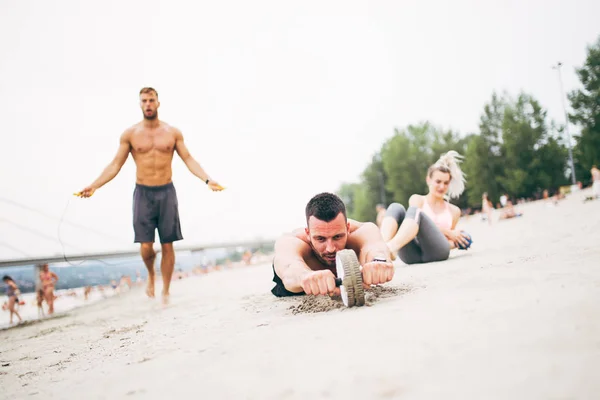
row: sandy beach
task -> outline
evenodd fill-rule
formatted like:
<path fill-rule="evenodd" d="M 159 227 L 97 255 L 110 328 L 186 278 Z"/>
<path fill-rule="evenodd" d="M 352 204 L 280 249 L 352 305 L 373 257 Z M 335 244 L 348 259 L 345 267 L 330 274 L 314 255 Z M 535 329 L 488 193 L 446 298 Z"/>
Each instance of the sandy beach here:
<path fill-rule="evenodd" d="M 270 399 L 597 399 L 600 392 L 600 234 L 600 201 L 582 202 L 588 191 L 573 194 L 555 206 L 540 202 L 518 206 L 525 216 L 488 225 L 475 215 L 459 223 L 475 240 L 469 251 L 453 251 L 450 261 L 405 267 L 399 260 L 394 280 L 369 292 L 366 307 L 348 309 L 328 298 L 304 297 L 280 300 L 270 294 L 272 271 L 269 264 L 224 271 L 173 282 L 171 305 L 163 310 L 159 300 L 147 300 L 142 290 L 134 290 L 49 320 L 0 332 L 0 385 L 3 398 L 111 399 L 118 398 L 168 399 L 175 398 Z"/>

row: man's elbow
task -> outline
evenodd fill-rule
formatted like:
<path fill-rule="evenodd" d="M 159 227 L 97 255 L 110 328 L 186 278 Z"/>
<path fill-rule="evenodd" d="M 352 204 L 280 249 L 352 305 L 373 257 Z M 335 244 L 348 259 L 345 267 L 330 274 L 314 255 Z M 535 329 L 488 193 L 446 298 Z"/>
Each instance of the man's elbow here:
<path fill-rule="evenodd" d="M 289 266 L 281 268 L 277 266 L 277 262 L 275 259 L 274 263 L 275 271 L 278 277 L 280 278 L 285 289 L 291 292 L 295 293 L 299 293 L 303 291 L 303 289 L 299 282 L 299 279 L 293 271 L 291 271 Z"/>
<path fill-rule="evenodd" d="M 123 163 L 117 162 L 112 162 L 112 163 L 108 165 L 106 169 L 108 173 L 108 175 L 112 178 L 116 177 L 116 176 L 119 172 L 121 169 L 123 165 Z"/>
<path fill-rule="evenodd" d="M 299 293 L 303 291 L 303 287 L 298 284 L 297 280 L 289 277 L 285 277 L 281 279 L 286 290 L 293 293 Z"/>
<path fill-rule="evenodd" d="M 189 154 L 187 155 L 182 157 L 182 160 L 187 167 L 189 168 L 195 163 L 195 159 Z"/>

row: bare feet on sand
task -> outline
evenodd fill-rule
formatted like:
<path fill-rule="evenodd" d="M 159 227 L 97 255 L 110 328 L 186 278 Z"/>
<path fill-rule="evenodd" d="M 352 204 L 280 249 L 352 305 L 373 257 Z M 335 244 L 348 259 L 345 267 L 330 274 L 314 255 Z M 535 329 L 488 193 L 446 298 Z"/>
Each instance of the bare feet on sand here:
<path fill-rule="evenodd" d="M 166 295 L 163 291 L 162 296 L 162 302 L 163 306 L 165 306 L 169 305 L 170 297 L 171 296 L 167 293 Z"/>
<path fill-rule="evenodd" d="M 154 278 L 153 277 L 149 277 L 147 286 L 146 291 L 147 296 L 150 298 L 154 298 L 155 296 L 154 282 Z"/>

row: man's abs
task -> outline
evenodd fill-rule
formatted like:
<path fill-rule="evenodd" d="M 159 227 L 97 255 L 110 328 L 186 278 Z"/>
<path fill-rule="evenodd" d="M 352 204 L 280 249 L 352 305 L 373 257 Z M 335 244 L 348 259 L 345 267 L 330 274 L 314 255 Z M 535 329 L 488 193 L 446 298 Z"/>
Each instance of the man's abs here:
<path fill-rule="evenodd" d="M 134 159 L 136 164 L 136 183 L 147 186 L 161 186 L 170 183 L 172 180 L 172 154 L 167 155 L 159 154 L 152 155 L 150 154 L 146 154 L 142 155 L 134 155 Z"/>
<path fill-rule="evenodd" d="M 171 182 L 172 178 L 172 161 L 175 148 L 175 136 L 168 127 L 149 130 L 143 129 L 138 129 L 132 134 L 131 141 L 131 152 L 136 165 L 136 183 L 148 186 L 157 186 L 164 185 Z"/>

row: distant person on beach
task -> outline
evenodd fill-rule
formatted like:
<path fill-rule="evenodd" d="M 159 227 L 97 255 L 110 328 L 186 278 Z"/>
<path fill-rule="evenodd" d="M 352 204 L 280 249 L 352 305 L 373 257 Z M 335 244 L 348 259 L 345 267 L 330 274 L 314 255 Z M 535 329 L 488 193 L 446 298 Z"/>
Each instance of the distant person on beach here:
<path fill-rule="evenodd" d="M 376 207 L 377 216 L 376 217 L 376 225 L 379 227 L 381 227 L 381 222 L 382 222 L 386 212 L 386 207 L 382 204 L 378 204 Z"/>
<path fill-rule="evenodd" d="M 482 220 L 487 220 L 490 226 L 491 224 L 492 226 L 492 215 L 494 207 L 493 206 L 492 202 L 489 200 L 487 192 L 484 192 L 482 196 Z"/>
<path fill-rule="evenodd" d="M 132 288 L 133 284 L 133 283 L 130 276 L 128 275 L 122 275 L 119 282 L 119 287 L 121 288 L 125 288 L 125 286 L 128 290 Z"/>
<path fill-rule="evenodd" d="M 600 170 L 595 166 L 597 165 L 593 165 L 590 171 L 591 175 L 592 185 L 592 196 L 596 198 L 596 199 L 600 198 Z"/>
<path fill-rule="evenodd" d="M 19 298 L 20 292 L 18 287 L 13 279 L 10 276 L 6 275 L 2 278 L 6 286 L 6 294 L 8 298 L 7 309 L 10 313 L 10 324 L 13 324 L 13 315 L 16 315 L 19 321 L 19 323 L 22 322 L 22 318 L 16 309 L 16 307 L 19 303 Z"/>
<path fill-rule="evenodd" d="M 500 197 L 500 204 L 502 208 L 506 206 L 508 199 L 508 198 L 507 194 L 502 194 Z"/>
<path fill-rule="evenodd" d="M 363 283 L 366 287 L 387 282 L 393 278 L 394 268 L 389 258 L 389 251 L 376 226 L 373 222 L 362 223 L 347 218 L 345 205 L 339 197 L 330 193 L 320 193 L 313 197 L 305 207 L 306 227 L 297 229 L 290 233 L 282 236 L 276 241 L 273 265 L 275 287 L 271 290 L 274 295 L 280 297 L 298 295 L 340 295 L 340 290 L 335 285 L 336 271 L 336 252 L 345 249 L 351 249 L 355 251 L 362 266 Z"/>
<path fill-rule="evenodd" d="M 143 285 L 144 280 L 143 279 L 139 270 L 137 271 L 136 272 L 136 276 L 135 285 L 138 286 Z"/>
<path fill-rule="evenodd" d="M 157 90 L 146 86 L 139 93 L 141 107 L 143 114 L 142 121 L 126 129 L 121 136 L 118 150 L 115 157 L 96 180 L 80 192 L 81 197 L 90 197 L 98 189 L 115 178 L 131 152 L 136 165 L 136 184 L 133 197 L 133 215 L 134 243 L 140 243 L 140 252 L 149 274 L 146 294 L 151 298 L 155 296 L 155 277 L 154 264 L 156 256 L 153 246 L 155 239 L 155 231 L 158 230 L 162 251 L 161 271 L 163 283 L 162 299 L 165 305 L 168 301 L 170 284 L 176 259 L 172 243 L 183 239 L 180 224 L 177 195 L 172 180 L 172 163 L 174 152 L 178 154 L 192 174 L 201 179 L 213 191 L 220 191 L 224 188 L 213 180 L 192 156 L 185 145 L 183 136 L 180 130 L 158 119 L 159 102 Z"/>
<path fill-rule="evenodd" d="M 48 264 L 43 264 L 41 267 L 40 276 L 40 280 L 43 294 L 44 298 L 48 305 L 48 314 L 50 315 L 54 313 L 54 302 L 55 298 L 54 291 L 56 282 L 58 282 L 59 278 L 57 274 L 49 270 Z"/>
<path fill-rule="evenodd" d="M 462 213 L 460 208 L 449 203 L 445 197 L 456 198 L 464 191 L 465 181 L 463 174 L 458 164 L 461 156 L 455 151 L 450 151 L 440 157 L 437 162 L 430 166 L 427 172 L 426 181 L 430 192 L 426 195 L 413 194 L 409 199 L 409 206 L 407 210 L 400 203 L 392 203 L 388 208 L 381 227 L 382 236 L 393 255 L 398 254 L 401 260 L 407 264 L 423 263 L 446 260 L 449 256 L 451 249 L 457 248 L 466 249 L 470 247 L 471 242 L 470 235 L 455 228 Z"/>
<path fill-rule="evenodd" d="M 520 217 L 524 214 L 523 213 L 517 212 L 515 209 L 511 200 L 508 200 L 506 206 L 503 208 L 499 218 L 501 220 L 512 219 L 510 218 Z"/>
<path fill-rule="evenodd" d="M 43 307 L 43 303 L 45 298 L 45 294 L 40 284 L 40 288 L 36 288 L 36 302 L 38 313 L 38 317 L 43 317 L 45 314 Z"/>

